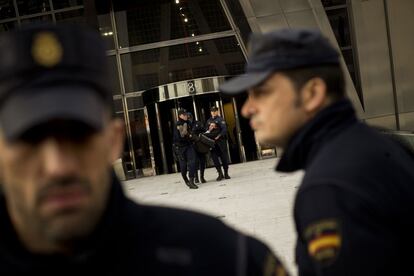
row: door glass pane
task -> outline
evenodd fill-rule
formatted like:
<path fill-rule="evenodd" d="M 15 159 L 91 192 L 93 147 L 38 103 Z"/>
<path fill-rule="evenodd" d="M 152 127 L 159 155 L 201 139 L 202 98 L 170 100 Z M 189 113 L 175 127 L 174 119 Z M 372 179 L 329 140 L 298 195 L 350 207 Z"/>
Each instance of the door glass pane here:
<path fill-rule="evenodd" d="M 0 20 L 16 17 L 14 6 L 12 0 L 0 0 Z"/>
<path fill-rule="evenodd" d="M 134 155 L 136 163 L 137 171 L 137 176 L 148 176 L 153 175 L 152 163 L 151 162 L 150 146 L 148 137 L 147 128 L 148 121 L 146 117 L 143 109 L 139 110 L 129 111 L 129 116 L 131 132 L 133 143 L 134 151 Z"/>
<path fill-rule="evenodd" d="M 124 54 L 121 56 L 126 92 L 140 91 L 164 84 L 190 79 L 215 76 L 220 75 L 231 75 L 243 73 L 245 60 L 240 48 L 235 37 L 227 37 L 217 39 L 190 43 Z"/>
<path fill-rule="evenodd" d="M 175 0 L 173 1 L 157 0 L 151 1 L 129 1 L 132 3 L 126 7 L 120 7 L 125 4 L 120 1 L 115 2 L 114 5 L 116 11 L 115 15 L 117 24 L 119 43 L 120 47 L 125 47 L 174 39 L 179 38 L 189 37 L 221 31 L 230 30 L 231 28 L 222 8 L 219 0 L 195 0 L 189 1 Z"/>

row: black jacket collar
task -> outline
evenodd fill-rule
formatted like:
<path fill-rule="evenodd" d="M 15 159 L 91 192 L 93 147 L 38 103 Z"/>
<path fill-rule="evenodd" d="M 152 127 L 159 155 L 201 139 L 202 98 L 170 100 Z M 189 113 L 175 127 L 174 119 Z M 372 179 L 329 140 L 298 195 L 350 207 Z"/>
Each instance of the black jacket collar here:
<path fill-rule="evenodd" d="M 322 145 L 327 142 L 343 130 L 357 121 L 354 108 L 349 100 L 344 99 L 330 105 L 321 111 L 296 133 L 290 141 L 285 149 L 283 154 L 276 168 L 277 171 L 286 172 L 291 172 L 302 169 L 306 169 L 309 164 Z"/>

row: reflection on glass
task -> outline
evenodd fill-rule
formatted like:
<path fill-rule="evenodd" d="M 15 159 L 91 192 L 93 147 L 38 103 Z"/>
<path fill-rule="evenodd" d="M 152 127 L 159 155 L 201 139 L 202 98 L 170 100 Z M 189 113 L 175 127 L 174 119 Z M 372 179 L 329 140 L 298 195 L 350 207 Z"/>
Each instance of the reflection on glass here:
<path fill-rule="evenodd" d="M 51 15 L 44 15 L 42 16 L 36 17 L 25 19 L 21 21 L 21 24 L 24 25 L 36 22 L 47 21 L 52 22 L 53 20 Z"/>
<path fill-rule="evenodd" d="M 13 2 L 12 0 L 1 0 L 0 3 L 0 20 L 1 20 L 14 17 L 16 16 L 14 7 Z"/>
<path fill-rule="evenodd" d="M 219 0 L 208 0 L 176 1 L 154 0 L 149 3 L 146 1 L 136 1 L 126 10 L 120 10 L 116 6 L 121 4 L 114 3 L 116 14 L 115 12 L 120 47 L 125 47 L 174 39 L 178 38 L 189 37 L 221 31 L 230 30 L 231 28 L 222 8 Z"/>
<path fill-rule="evenodd" d="M 236 24 L 238 28 L 240 31 L 241 36 L 244 43 L 246 46 L 248 43 L 249 37 L 252 31 L 248 22 L 245 14 L 240 4 L 240 0 L 225 0 L 235 24 Z"/>
<path fill-rule="evenodd" d="M 347 9 L 345 8 L 340 8 L 342 9 L 328 10 L 326 12 L 328 17 L 332 28 L 333 30 L 339 45 L 341 47 L 351 46 L 350 32 L 348 18 Z"/>
<path fill-rule="evenodd" d="M 227 37 L 218 39 L 202 41 L 197 44 L 196 42 L 130 53 L 121 56 L 126 92 L 142 91 L 150 88 L 168 83 L 190 79 L 220 75 L 242 74 L 245 60 L 240 48 L 235 37 Z"/>
<path fill-rule="evenodd" d="M 16 21 L 12 21 L 12 22 L 1 23 L 0 26 L 0 33 L 10 31 L 16 28 L 17 27 L 17 23 Z"/>
<path fill-rule="evenodd" d="M 134 155 L 136 163 L 137 172 L 137 176 L 148 176 L 153 174 L 152 165 L 151 161 L 150 148 L 147 131 L 147 119 L 143 110 L 138 110 L 130 111 L 129 114 L 130 125 L 132 137 L 134 151 Z"/>
<path fill-rule="evenodd" d="M 84 10 L 82 9 L 76 9 L 78 10 L 73 10 L 65 12 L 57 13 L 56 12 L 55 16 L 57 22 L 70 23 L 81 24 L 85 24 Z"/>
<path fill-rule="evenodd" d="M 322 0 L 322 4 L 324 7 L 328 7 L 340 5 L 344 5 L 346 4 L 346 0 Z"/>
<path fill-rule="evenodd" d="M 70 7 L 83 5 L 83 0 L 52 0 L 54 10 L 59 9 Z"/>
<path fill-rule="evenodd" d="M 114 39 L 114 33 L 112 28 L 109 14 L 105 14 L 101 15 L 98 15 L 98 20 L 99 30 L 100 32 L 107 44 L 107 48 L 109 49 L 113 49 L 115 48 Z"/>
<path fill-rule="evenodd" d="M 17 0 L 17 4 L 19 13 L 20 16 L 33 14 L 50 11 L 50 7 L 49 2 L 48 0 L 28 0 L 30 1 L 22 0 Z"/>

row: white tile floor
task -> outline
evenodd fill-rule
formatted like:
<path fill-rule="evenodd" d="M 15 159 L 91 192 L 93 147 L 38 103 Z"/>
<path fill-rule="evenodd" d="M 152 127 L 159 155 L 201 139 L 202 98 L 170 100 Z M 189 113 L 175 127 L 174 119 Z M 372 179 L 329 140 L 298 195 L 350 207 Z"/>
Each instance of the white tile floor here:
<path fill-rule="evenodd" d="M 216 182 L 216 170 L 212 168 L 206 170 L 206 177 L 207 183 L 199 185 L 199 190 L 189 190 L 182 180 L 180 174 L 172 174 L 131 180 L 124 183 L 128 195 L 142 203 L 146 203 L 192 209 L 218 217 L 235 228 L 258 238 L 268 244 L 285 264 L 292 274 L 296 276 L 296 270 L 294 262 L 294 254 L 295 234 L 292 216 L 294 194 L 304 173 L 300 172 L 291 174 L 283 174 L 273 171 L 277 160 L 273 158 L 230 166 L 229 173 L 233 179 Z"/>

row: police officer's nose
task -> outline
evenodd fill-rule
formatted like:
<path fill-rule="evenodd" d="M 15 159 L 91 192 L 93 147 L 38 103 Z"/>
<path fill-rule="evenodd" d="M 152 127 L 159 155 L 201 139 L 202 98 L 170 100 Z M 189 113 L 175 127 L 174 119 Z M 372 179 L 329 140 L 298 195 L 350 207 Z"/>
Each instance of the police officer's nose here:
<path fill-rule="evenodd" d="M 256 110 L 253 105 L 253 103 L 250 97 L 249 96 L 243 105 L 241 111 L 242 116 L 246 118 L 250 118 L 256 111 Z"/>
<path fill-rule="evenodd" d="M 58 140 L 54 138 L 49 138 L 42 142 L 41 149 L 42 161 L 44 173 L 51 177 L 59 177 L 66 176 L 74 171 L 76 167 L 77 163 L 74 153 L 66 143 L 62 141 Z"/>

